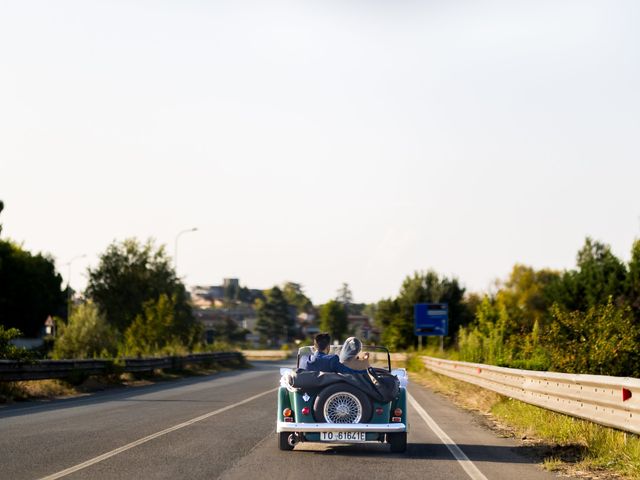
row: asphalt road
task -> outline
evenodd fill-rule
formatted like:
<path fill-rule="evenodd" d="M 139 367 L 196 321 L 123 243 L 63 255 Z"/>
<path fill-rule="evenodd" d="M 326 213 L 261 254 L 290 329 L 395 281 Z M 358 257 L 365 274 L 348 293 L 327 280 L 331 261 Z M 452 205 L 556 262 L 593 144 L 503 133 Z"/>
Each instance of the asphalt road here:
<path fill-rule="evenodd" d="M 253 369 L 179 380 L 150 386 L 102 392 L 88 397 L 9 406 L 0 409 L 0 478 L 13 480 L 46 478 L 83 479 L 294 479 L 318 477 L 337 479 L 393 479 L 428 478 L 436 480 L 497 479 L 520 480 L 557 478 L 536 465 L 513 440 L 501 438 L 480 425 L 474 416 L 457 408 L 444 398 L 410 383 L 409 444 L 406 454 L 391 454 L 384 444 L 342 446 L 319 444 L 300 444 L 292 452 L 278 451 L 275 431 L 276 395 L 280 363 L 256 363 Z"/>

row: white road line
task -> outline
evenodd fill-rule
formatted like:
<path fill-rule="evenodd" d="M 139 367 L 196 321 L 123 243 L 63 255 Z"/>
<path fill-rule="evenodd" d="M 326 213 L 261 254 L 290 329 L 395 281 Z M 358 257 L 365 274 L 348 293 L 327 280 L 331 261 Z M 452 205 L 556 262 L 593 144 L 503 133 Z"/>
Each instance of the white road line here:
<path fill-rule="evenodd" d="M 147 436 L 84 462 L 53 474 L 41 478 L 40 480 L 53 480 L 61 478 L 100 462 L 123 452 L 169 433 L 183 428 L 234 408 L 241 405 L 248 403 L 254 400 L 277 390 L 277 387 L 258 394 L 222 408 L 205 414 L 187 421 Z"/>
<path fill-rule="evenodd" d="M 487 478 L 444 431 L 439 426 L 415 399 L 414 397 L 407 392 L 407 397 L 409 402 L 422 418 L 433 432 L 438 436 L 443 443 L 449 450 L 471 479 L 476 480 L 488 480 Z"/>

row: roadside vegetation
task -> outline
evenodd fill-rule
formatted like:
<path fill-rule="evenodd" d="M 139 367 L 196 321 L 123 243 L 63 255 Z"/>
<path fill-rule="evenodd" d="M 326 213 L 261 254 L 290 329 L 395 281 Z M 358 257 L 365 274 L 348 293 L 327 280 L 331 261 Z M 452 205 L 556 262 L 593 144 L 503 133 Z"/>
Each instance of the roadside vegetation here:
<path fill-rule="evenodd" d="M 517 438 L 536 457 L 541 461 L 546 469 L 577 477 L 598 478 L 622 478 L 635 479 L 640 478 L 640 437 L 554 412 L 505 397 L 494 392 L 426 370 L 417 355 L 410 355 L 407 361 L 407 367 L 411 372 L 412 380 L 427 386 L 434 391 L 444 395 L 463 408 L 480 413 L 485 419 L 485 424 L 501 435 Z"/>
<path fill-rule="evenodd" d="M 157 248 L 151 240 L 141 243 L 133 238 L 110 245 L 100 259 L 97 268 L 89 270 L 89 281 L 83 302 L 67 304 L 72 292 L 61 290 L 61 276 L 55 272 L 52 259 L 41 255 L 33 256 L 14 243 L 0 239 L 0 356 L 8 359 L 49 358 L 106 358 L 177 355 L 200 351 L 212 351 L 218 349 L 220 345 L 206 345 L 203 341 L 201 324 L 194 318 L 185 287 L 175 274 L 163 246 Z M 53 316 L 57 335 L 46 338 L 43 349 L 31 351 L 13 346 L 9 341 L 20 336 L 37 337 L 41 335 L 47 316 Z"/>
<path fill-rule="evenodd" d="M 78 375 L 65 379 L 57 379 L 22 381 L 0 382 L 0 404 L 28 400 L 60 398 L 89 394 L 106 389 L 124 387 L 136 387 L 186 377 L 211 375 L 217 373 L 231 370 L 249 368 L 249 365 L 244 358 L 237 360 L 226 360 L 223 364 L 212 362 L 185 365 L 181 370 L 164 370 L 158 369 L 153 371 L 133 373 L 129 372 L 90 376 Z M 219 350 L 230 351 L 226 346 Z"/>
<path fill-rule="evenodd" d="M 177 276 L 163 246 L 156 246 L 152 240 L 143 243 L 135 239 L 113 242 L 100 257 L 97 267 L 88 270 L 88 286 L 81 301 L 73 300 L 75 292 L 62 288 L 62 278 L 56 270 L 54 259 L 47 255 L 29 253 L 20 244 L 0 238 L 0 359 L 30 361 L 43 358 L 64 359 L 98 358 L 118 360 L 127 357 L 185 355 L 190 353 L 237 350 L 229 341 L 237 327 L 229 328 L 212 343 L 204 343 L 201 323 L 195 319 L 185 286 Z M 16 382 L 0 382 L 0 402 L 36 398 L 47 398 L 79 394 L 116 385 L 130 385 L 187 375 L 211 373 L 224 369 L 247 366 L 243 361 L 235 365 L 189 365 L 179 372 L 159 371 L 148 374 L 114 374 L 88 378 L 82 375 L 64 380 L 43 380 Z M 16 346 L 13 341 L 21 337 L 36 338 L 43 335 L 45 321 L 49 316 L 53 319 L 56 334 L 45 337 L 43 347 L 30 350 Z M 0 213 L 5 206 L 0 201 Z"/>
<path fill-rule="evenodd" d="M 640 239 L 633 243 L 629 262 L 625 263 L 614 255 L 608 245 L 587 238 L 577 255 L 576 269 L 561 272 L 546 269 L 538 270 L 522 265 L 515 265 L 507 279 L 497 283 L 495 291 L 483 295 L 467 294 L 456 279 L 443 277 L 432 271 L 415 273 L 405 279 L 397 297 L 379 301 L 373 309 L 377 324 L 381 329 L 381 343 L 393 350 L 413 350 L 419 345 L 413 330 L 413 304 L 447 302 L 449 306 L 449 336 L 445 338 L 445 352 L 436 354 L 460 360 L 526 369 L 605 375 L 640 377 Z M 427 339 L 427 348 L 433 348 L 439 339 Z"/>

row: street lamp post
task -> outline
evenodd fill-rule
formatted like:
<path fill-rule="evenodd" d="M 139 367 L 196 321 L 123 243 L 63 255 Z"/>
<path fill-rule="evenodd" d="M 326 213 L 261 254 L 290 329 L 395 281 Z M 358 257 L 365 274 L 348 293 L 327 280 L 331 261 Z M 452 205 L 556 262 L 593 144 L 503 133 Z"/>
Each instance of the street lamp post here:
<path fill-rule="evenodd" d="M 68 262 L 64 265 L 68 266 L 67 289 L 67 321 L 69 321 L 70 314 L 71 308 L 71 290 L 70 285 L 71 271 L 72 263 L 76 260 L 83 258 L 86 258 L 87 254 L 83 254 L 74 257 Z"/>
<path fill-rule="evenodd" d="M 177 234 L 175 238 L 174 253 L 174 268 L 177 278 L 178 274 L 177 270 L 178 264 L 178 240 L 180 236 L 186 233 L 198 231 L 197 227 L 193 227 L 195 228 L 186 229 L 181 231 Z"/>

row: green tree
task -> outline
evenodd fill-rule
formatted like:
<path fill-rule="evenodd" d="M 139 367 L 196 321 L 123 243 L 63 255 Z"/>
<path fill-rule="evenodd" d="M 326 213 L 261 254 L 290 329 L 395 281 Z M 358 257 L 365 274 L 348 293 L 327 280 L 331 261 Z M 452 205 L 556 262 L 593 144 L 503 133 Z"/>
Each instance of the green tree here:
<path fill-rule="evenodd" d="M 546 269 L 536 270 L 527 266 L 516 264 L 513 268 L 507 280 L 501 284 L 501 287 L 495 296 L 495 307 L 502 312 L 501 328 L 503 329 L 503 339 L 506 353 L 500 361 L 511 363 L 516 360 L 530 360 L 535 356 L 540 360 L 537 348 L 538 343 L 535 339 L 534 328 L 538 331 L 549 323 L 550 319 L 549 309 L 552 305 L 552 301 L 548 293 L 549 288 L 562 277 L 560 273 Z"/>
<path fill-rule="evenodd" d="M 549 309 L 551 305 L 551 299 L 547 289 L 560 279 L 560 273 L 549 270 L 537 270 L 517 263 L 513 268 L 507 280 L 499 284 L 500 288 L 494 297 L 485 296 L 475 310 L 475 319 L 468 327 L 460 329 L 458 343 L 461 359 L 471 361 L 525 368 L 544 369 L 548 364 L 548 357 L 542 345 L 540 332 L 550 321 Z M 472 310 L 472 295 L 467 300 L 467 304 Z"/>
<path fill-rule="evenodd" d="M 311 300 L 305 295 L 302 285 L 292 282 L 286 282 L 284 285 L 282 290 L 284 297 L 289 305 L 294 306 L 298 312 L 310 312 L 313 307 Z"/>
<path fill-rule="evenodd" d="M 64 315 L 66 308 L 66 301 L 64 293 L 61 288 L 62 279 L 55 269 L 54 262 L 51 257 L 40 254 L 34 255 L 15 244 L 9 241 L 0 240 L 0 324 L 8 328 L 17 328 L 28 337 L 35 337 L 40 335 L 47 316 Z"/>
<path fill-rule="evenodd" d="M 379 301 L 372 310 L 375 325 L 383 332 L 388 329 L 392 322 L 393 317 L 397 313 L 398 309 L 395 299 L 388 298 Z"/>
<path fill-rule="evenodd" d="M 579 251 L 577 264 L 579 271 L 579 275 L 586 302 L 587 307 L 606 304 L 611 296 L 616 301 L 624 292 L 625 282 L 627 273 L 625 265 L 611 251 L 610 246 L 587 238 L 584 247 Z"/>
<path fill-rule="evenodd" d="M 231 343 L 244 342 L 247 334 L 250 333 L 249 330 L 240 327 L 233 319 L 226 317 L 221 323 L 214 328 L 214 337 L 215 341 L 219 341 Z"/>
<path fill-rule="evenodd" d="M 266 292 L 264 301 L 257 301 L 258 320 L 256 324 L 256 329 L 263 339 L 268 341 L 273 345 L 277 345 L 281 339 L 286 343 L 294 332 L 294 321 L 288 304 L 281 289 L 275 286 Z"/>
<path fill-rule="evenodd" d="M 636 324 L 640 325 L 640 240 L 636 239 L 633 244 L 631 254 L 631 258 L 628 267 L 628 273 L 626 285 L 626 293 L 627 301 L 634 311 Z"/>
<path fill-rule="evenodd" d="M 474 319 L 476 315 L 478 309 L 484 298 L 484 296 L 475 292 L 465 293 L 463 300 L 464 308 L 465 309 L 464 320 L 461 324 L 466 325 L 470 323 L 469 318 Z"/>
<path fill-rule="evenodd" d="M 348 329 L 348 316 L 346 308 L 344 304 L 336 300 L 331 300 L 320 307 L 320 329 L 325 332 L 328 332 L 334 340 L 342 340 Z"/>
<path fill-rule="evenodd" d="M 243 303 L 248 304 L 253 304 L 256 300 L 261 299 L 259 300 L 264 300 L 264 296 L 261 291 L 251 290 L 246 287 L 240 287 L 239 289 L 238 300 Z"/>
<path fill-rule="evenodd" d="M 143 244 L 134 239 L 127 239 L 120 243 L 115 242 L 111 244 L 100 258 L 99 265 L 94 269 L 89 269 L 89 280 L 86 293 L 99 307 L 106 316 L 108 322 L 117 328 L 118 332 L 124 332 L 138 316 L 144 314 L 145 305 L 151 302 L 156 302 L 163 294 L 171 300 L 175 325 L 189 336 L 195 324 L 184 285 L 177 277 L 163 246 L 156 248 L 152 239 Z"/>
<path fill-rule="evenodd" d="M 67 323 L 57 320 L 57 335 L 52 353 L 53 358 L 58 359 L 91 358 L 113 358 L 117 353 L 117 335 L 113 327 L 109 325 L 104 316 L 92 302 L 87 302 L 74 308 Z"/>
<path fill-rule="evenodd" d="M 395 349 L 401 349 L 411 347 L 417 343 L 417 338 L 414 333 L 414 307 L 416 303 L 430 303 L 447 302 L 449 309 L 449 337 L 456 336 L 459 326 L 469 324 L 473 319 L 472 314 L 464 300 L 465 289 L 460 286 L 458 280 L 441 277 L 434 271 L 416 272 L 411 276 L 405 277 L 397 299 L 390 299 L 379 302 L 376 314 L 376 323 L 382 330 L 382 342 L 390 348 Z"/>
<path fill-rule="evenodd" d="M 627 285 L 627 273 L 626 266 L 612 252 L 608 245 L 587 238 L 584 245 L 577 255 L 577 269 L 566 272 L 555 282 L 548 286 L 548 292 L 551 300 L 569 311 L 579 310 L 583 312 L 594 306 L 606 304 L 610 296 L 616 301 L 623 300 Z"/>
<path fill-rule="evenodd" d="M 397 325 L 402 324 L 402 320 L 399 316 L 399 309 L 396 300 L 390 298 L 379 301 L 373 310 L 375 324 L 381 332 L 381 343 L 391 349 L 397 349 L 397 346 L 402 343 L 402 336 L 398 330 Z"/>
<path fill-rule="evenodd" d="M 348 314 L 352 313 L 350 307 L 353 302 L 353 295 L 348 283 L 343 282 L 341 287 L 338 289 L 336 299 L 339 302 L 344 306 L 347 313 Z"/>
<path fill-rule="evenodd" d="M 351 315 L 361 315 L 372 316 L 371 312 L 373 312 L 375 308 L 375 304 L 357 303 L 350 303 L 348 306 L 348 313 Z"/>
<path fill-rule="evenodd" d="M 548 316 L 549 309 L 553 303 L 547 293 L 547 288 L 560 278 L 560 273 L 548 269 L 536 270 L 528 266 L 516 264 L 513 268 L 507 281 L 503 283 L 496 295 L 497 300 L 506 308 L 509 319 L 506 326 L 508 329 L 507 334 L 531 332 L 536 321 L 544 324 Z"/>
<path fill-rule="evenodd" d="M 138 314 L 133 322 L 126 330 L 124 336 L 124 355 L 143 356 L 162 354 L 179 354 L 186 353 L 193 344 L 200 333 L 198 327 L 194 324 L 185 330 L 184 326 L 179 322 L 176 314 L 175 299 L 165 294 L 161 294 L 157 300 L 150 300 L 144 303 L 142 313 Z"/>

